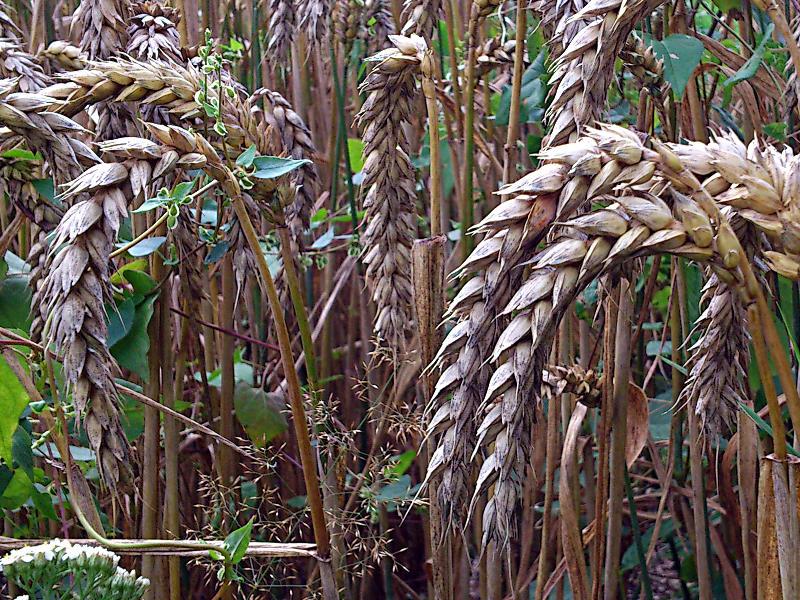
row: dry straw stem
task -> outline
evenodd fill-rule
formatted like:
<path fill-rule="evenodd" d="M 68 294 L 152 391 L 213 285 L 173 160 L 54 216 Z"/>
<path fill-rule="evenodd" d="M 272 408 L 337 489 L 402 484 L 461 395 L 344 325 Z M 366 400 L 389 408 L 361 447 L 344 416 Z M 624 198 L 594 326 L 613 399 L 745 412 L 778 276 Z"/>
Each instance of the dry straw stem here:
<path fill-rule="evenodd" d="M 366 227 L 362 238 L 367 283 L 377 307 L 375 329 L 380 338 L 392 348 L 401 349 L 407 336 L 411 331 L 413 298 L 411 279 L 411 249 L 416 232 L 415 198 L 415 174 L 408 155 L 409 146 L 403 127 L 410 120 L 416 89 L 415 77 L 427 47 L 425 41 L 415 34 L 409 37 L 394 35 L 390 38 L 394 46 L 371 57 L 376 64 L 363 83 L 362 90 L 369 95 L 356 119 L 363 129 L 364 153 L 363 185 L 367 191 L 364 202 Z"/>
<path fill-rule="evenodd" d="M 289 52 L 296 34 L 296 9 L 293 0 L 269 0 L 269 13 L 267 51 L 267 58 L 273 66 L 288 66 L 288 60 Z"/>
<path fill-rule="evenodd" d="M 723 136 L 708 145 L 694 144 L 659 149 L 664 156 L 645 147 L 635 133 L 609 124 L 574 143 L 543 151 L 544 166 L 500 191 L 509 198 L 473 229 L 486 236 L 455 274 L 470 278 L 449 308 L 450 315 L 463 317 L 445 340 L 439 352 L 438 364 L 452 363 L 438 380 L 435 399 L 444 400 L 453 389 L 453 398 L 440 409 L 442 416 L 433 421 L 450 426 L 449 408 L 463 387 L 464 370 L 452 357 L 470 344 L 468 314 L 484 304 L 485 274 L 500 271 L 506 255 L 538 235 L 543 205 L 557 204 L 556 215 L 570 215 L 576 206 L 591 202 L 608 203 L 608 207 L 564 223 L 574 236 L 559 238 L 534 258 L 530 274 L 501 312 L 509 321 L 490 354 L 495 366 L 484 400 L 485 417 L 478 429 L 479 445 L 487 455 L 480 474 L 476 496 L 494 486 L 484 514 L 485 538 L 504 543 L 511 535 L 519 482 L 529 451 L 526 443 L 533 409 L 526 400 L 540 390 L 540 375 L 558 320 L 577 292 L 593 278 L 632 256 L 666 252 L 709 263 L 722 281 L 731 284 L 742 280 L 731 272 L 741 260 L 738 239 L 707 195 L 710 191 L 724 204 L 735 206 L 739 214 L 767 232 L 784 253 L 767 252 L 773 268 L 783 266 L 783 274 L 799 276 L 784 267 L 793 259 L 787 247 L 799 240 L 786 213 L 792 214 L 800 181 L 800 159 L 792 158 L 790 150 L 759 149 L 754 145 L 747 149 L 733 137 Z M 443 458 L 453 440 L 444 437 L 430 471 L 442 468 Z M 704 178 L 704 189 L 694 189 L 695 177 Z M 673 197 L 672 209 L 658 196 Z"/>
<path fill-rule="evenodd" d="M 151 179 L 175 167 L 196 168 L 202 164 L 196 155 L 180 155 L 175 152 L 161 152 L 158 144 L 135 138 L 126 138 L 102 146 L 104 151 L 112 152 L 125 161 L 118 163 L 101 163 L 92 167 L 66 185 L 62 197 L 67 200 L 89 193 L 89 198 L 76 203 L 66 213 L 56 230 L 52 246 L 55 250 L 44 280 L 42 299 L 48 310 L 47 343 L 53 343 L 63 355 L 65 377 L 72 389 L 76 411 L 83 420 L 89 441 L 97 457 L 98 469 L 104 482 L 117 493 L 130 482 L 132 471 L 128 443 L 120 423 L 114 380 L 114 364 L 108 350 L 104 303 L 112 301 L 109 284 L 109 257 L 114 246 L 121 221 L 127 214 L 127 205 L 135 198 L 142 198 Z"/>

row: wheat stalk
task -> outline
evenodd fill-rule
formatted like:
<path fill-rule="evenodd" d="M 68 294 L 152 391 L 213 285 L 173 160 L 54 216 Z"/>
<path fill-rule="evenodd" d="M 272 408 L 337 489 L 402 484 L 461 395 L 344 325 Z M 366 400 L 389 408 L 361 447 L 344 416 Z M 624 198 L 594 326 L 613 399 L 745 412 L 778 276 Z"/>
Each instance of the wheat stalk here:
<path fill-rule="evenodd" d="M 375 331 L 393 349 L 401 348 L 407 335 L 411 332 L 413 299 L 411 280 L 411 247 L 416 234 L 415 211 L 415 174 L 408 155 L 408 142 L 402 127 L 411 117 L 413 99 L 416 92 L 415 76 L 426 48 L 425 41 L 415 35 L 408 37 L 395 35 L 390 38 L 394 46 L 372 57 L 377 63 L 360 88 L 369 95 L 357 116 L 357 121 L 363 129 L 364 153 L 363 185 L 367 192 L 364 202 L 366 227 L 363 234 L 364 260 L 366 267 L 366 280 L 377 308 Z"/>

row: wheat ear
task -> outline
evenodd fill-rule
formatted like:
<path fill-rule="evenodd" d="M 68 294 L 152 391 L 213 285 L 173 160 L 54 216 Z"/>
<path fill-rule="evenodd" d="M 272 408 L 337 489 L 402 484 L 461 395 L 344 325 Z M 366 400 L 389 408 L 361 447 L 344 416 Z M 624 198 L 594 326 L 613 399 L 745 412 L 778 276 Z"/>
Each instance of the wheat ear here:
<path fill-rule="evenodd" d="M 378 335 L 392 348 L 401 348 L 411 330 L 413 298 L 411 282 L 411 247 L 416 234 L 415 199 L 415 174 L 408 155 L 408 142 L 402 126 L 410 119 L 416 87 L 415 76 L 426 48 L 425 40 L 415 35 L 408 37 L 395 35 L 390 38 L 394 46 L 374 56 L 375 66 L 366 78 L 361 88 L 368 96 L 357 116 L 357 121 L 363 130 L 364 152 L 363 186 L 367 190 L 364 206 L 366 210 L 365 227 L 362 239 L 367 282 L 377 309 L 375 328 Z"/>

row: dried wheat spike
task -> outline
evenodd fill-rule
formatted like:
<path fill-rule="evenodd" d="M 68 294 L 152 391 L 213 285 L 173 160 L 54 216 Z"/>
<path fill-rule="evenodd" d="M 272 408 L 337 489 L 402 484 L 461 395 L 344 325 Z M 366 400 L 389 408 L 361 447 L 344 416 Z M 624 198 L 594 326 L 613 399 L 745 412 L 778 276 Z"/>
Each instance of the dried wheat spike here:
<path fill-rule="evenodd" d="M 337 0 L 334 9 L 333 19 L 335 38 L 344 45 L 345 53 L 349 53 L 353 42 L 357 36 L 362 22 L 363 6 L 356 0 Z"/>
<path fill-rule="evenodd" d="M 593 0 L 587 3 L 582 0 L 561 3 L 539 2 L 535 5 L 542 14 L 544 26 L 554 31 L 552 42 L 554 59 L 551 78 L 552 100 L 547 115 L 552 130 L 544 142 L 545 147 L 568 142 L 599 118 L 613 74 L 614 63 L 622 47 L 636 24 L 662 2 L 661 0 L 636 0 L 626 3 L 621 0 Z"/>
<path fill-rule="evenodd" d="M 21 34 L 19 28 L 14 20 L 11 16 L 12 12 L 8 5 L 4 2 L 0 1 L 0 39 L 15 41 L 19 41 Z"/>
<path fill-rule="evenodd" d="M 297 0 L 297 11 L 301 16 L 299 25 L 305 32 L 307 36 L 309 44 L 309 49 L 322 43 L 327 37 L 329 29 L 328 21 L 331 14 L 331 0 Z"/>
<path fill-rule="evenodd" d="M 366 0 L 362 14 L 362 22 L 359 28 L 359 34 L 366 43 L 368 53 L 372 54 L 386 47 L 389 42 L 389 36 L 395 34 L 396 30 L 394 20 L 388 0 Z M 370 33 L 369 22 L 375 19 Z"/>
<path fill-rule="evenodd" d="M 90 60 L 108 60 L 126 51 L 128 41 L 127 24 L 131 17 L 130 4 L 127 0 L 86 0 L 79 4 L 70 23 L 70 35 L 87 55 Z M 113 139 L 136 133 L 132 111 L 126 106 L 118 104 L 107 104 L 99 107 L 96 134 L 98 141 Z"/>
<path fill-rule="evenodd" d="M 403 25 L 401 32 L 404 36 L 409 36 L 415 34 L 423 38 L 427 41 L 431 40 L 435 29 L 439 20 L 441 9 L 441 0 L 405 0 L 401 14 L 401 21 Z"/>
<path fill-rule="evenodd" d="M 480 447 L 486 454 L 476 495 L 494 489 L 484 512 L 485 537 L 505 544 L 513 529 L 513 515 L 518 492 L 516 484 L 529 452 L 526 442 L 532 412 L 526 400 L 541 387 L 540 374 L 559 320 L 576 295 L 591 280 L 635 256 L 666 252 L 708 264 L 720 281 L 739 290 L 738 266 L 743 259 L 736 236 L 719 205 L 727 206 L 768 236 L 773 249 L 763 254 L 771 268 L 787 276 L 800 279 L 800 229 L 797 225 L 800 193 L 800 156 L 753 143 L 747 148 L 732 134 L 719 136 L 711 143 L 645 147 L 636 134 L 615 126 L 606 125 L 573 143 L 544 150 L 542 167 L 500 191 L 510 197 L 473 229 L 486 236 L 457 272 L 458 276 L 490 271 L 502 262 L 503 248 L 525 239 L 543 201 L 556 201 L 556 216 L 566 215 L 564 226 L 574 234 L 556 239 L 530 261 L 531 271 L 501 312 L 511 320 L 499 336 L 490 356 L 495 366 L 484 400 L 486 414 L 478 430 Z M 442 362 L 456 349 L 469 342 L 465 330 L 453 330 L 444 342 L 437 361 Z M 449 310 L 456 316 L 469 309 L 482 285 L 470 288 L 468 282 Z M 443 399 L 459 381 L 459 371 L 447 368 L 438 382 L 435 397 Z M 571 207 L 588 202 L 606 204 L 605 208 L 571 219 Z M 701 403 L 703 417 L 720 411 L 719 407 Z M 432 459 L 431 470 L 441 469 L 441 462 Z M 670 207 L 660 195 L 672 200 Z"/>
<path fill-rule="evenodd" d="M 19 78 L 19 89 L 23 92 L 37 92 L 51 83 L 48 77 L 35 57 L 22 49 L 16 41 L 0 40 L 0 76 L 4 78 Z"/>
<path fill-rule="evenodd" d="M 128 39 L 126 47 L 127 54 L 133 58 L 144 62 L 155 59 L 180 64 L 184 63 L 181 53 L 179 33 L 177 29 L 181 16 L 178 10 L 161 4 L 152 0 L 146 0 L 142 2 L 135 2 L 132 7 L 132 16 L 127 31 Z"/>
<path fill-rule="evenodd" d="M 510 39 L 503 43 L 499 37 L 495 37 L 488 40 L 479 47 L 476 59 L 478 76 L 482 77 L 492 70 L 499 68 L 512 68 L 516 49 L 516 39 Z M 523 58 L 524 68 L 528 67 L 530 63 L 527 55 L 527 51 L 523 48 Z"/>
<path fill-rule="evenodd" d="M 287 62 L 290 49 L 296 34 L 296 10 L 293 0 L 269 0 L 270 16 L 268 26 L 268 36 L 267 51 L 268 59 L 273 66 L 288 66 Z"/>
<path fill-rule="evenodd" d="M 690 355 L 687 365 L 690 374 L 680 395 L 701 418 L 704 431 L 713 439 L 717 439 L 724 426 L 732 424 L 740 405 L 747 397 L 743 384 L 743 368 L 748 362 L 749 337 L 747 330 L 746 310 L 737 291 L 722 282 L 712 272 L 704 288 L 701 302 L 706 308 L 695 324 L 695 330 L 702 333 L 701 337 L 690 349 Z"/>
<path fill-rule="evenodd" d="M 88 61 L 88 57 L 86 53 L 77 46 L 73 45 L 66 41 L 60 40 L 52 41 L 47 49 L 42 52 L 42 56 L 47 59 L 50 63 L 51 72 L 75 71 L 85 68 Z"/>
<path fill-rule="evenodd" d="M 265 105 L 264 118 L 279 141 L 271 145 L 287 156 L 296 159 L 306 159 L 313 160 L 316 150 L 310 131 L 299 114 L 294 111 L 289 103 L 278 93 L 264 88 L 253 93 L 250 102 L 251 110 L 261 112 L 257 104 L 259 99 L 263 97 Z M 319 176 L 314 162 L 301 166 L 291 174 L 291 181 L 296 190 L 295 200 L 286 209 L 286 219 L 296 239 L 298 239 L 304 228 L 309 228 L 310 218 L 317 196 Z"/>
<path fill-rule="evenodd" d="M 792 61 L 787 61 L 785 69 L 786 83 L 785 92 L 782 98 L 781 106 L 783 120 L 786 124 L 792 122 L 792 117 L 798 115 L 798 104 L 800 96 L 800 82 Z M 800 43 L 800 14 L 794 18 L 792 25 L 795 39 Z"/>
<path fill-rule="evenodd" d="M 82 165 L 96 164 L 100 160 L 89 147 L 77 138 L 77 134 L 82 134 L 86 131 L 71 119 L 51 111 L 61 105 L 60 101 L 38 94 L 15 92 L 16 80 L 0 79 L 0 123 L 14 134 L 21 136 L 32 150 L 40 152 L 47 160 L 56 177 L 57 182 L 77 176 L 82 170 Z"/>
<path fill-rule="evenodd" d="M 423 39 L 415 35 L 408 37 L 395 35 L 390 38 L 394 47 L 381 52 L 371 59 L 378 62 L 362 84 L 362 90 L 369 95 L 356 119 L 363 129 L 364 153 L 363 185 L 367 190 L 364 205 L 366 212 L 363 240 L 366 280 L 377 308 L 375 331 L 391 348 L 400 349 L 412 325 L 411 248 L 416 233 L 415 212 L 415 174 L 408 155 L 408 143 L 402 126 L 411 117 L 416 89 L 415 76 L 427 47 Z"/>

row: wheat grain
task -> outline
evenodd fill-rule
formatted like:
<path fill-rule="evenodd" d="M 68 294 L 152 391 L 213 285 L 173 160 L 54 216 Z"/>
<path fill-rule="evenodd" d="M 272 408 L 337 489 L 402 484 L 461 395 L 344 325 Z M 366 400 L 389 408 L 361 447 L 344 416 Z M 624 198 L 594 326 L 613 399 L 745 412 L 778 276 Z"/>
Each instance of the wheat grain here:
<path fill-rule="evenodd" d="M 51 72 L 73 71 L 85 68 L 88 58 L 85 52 L 78 47 L 62 40 L 57 40 L 50 43 L 46 50 L 42 51 L 42 56 L 47 59 L 50 63 Z"/>

